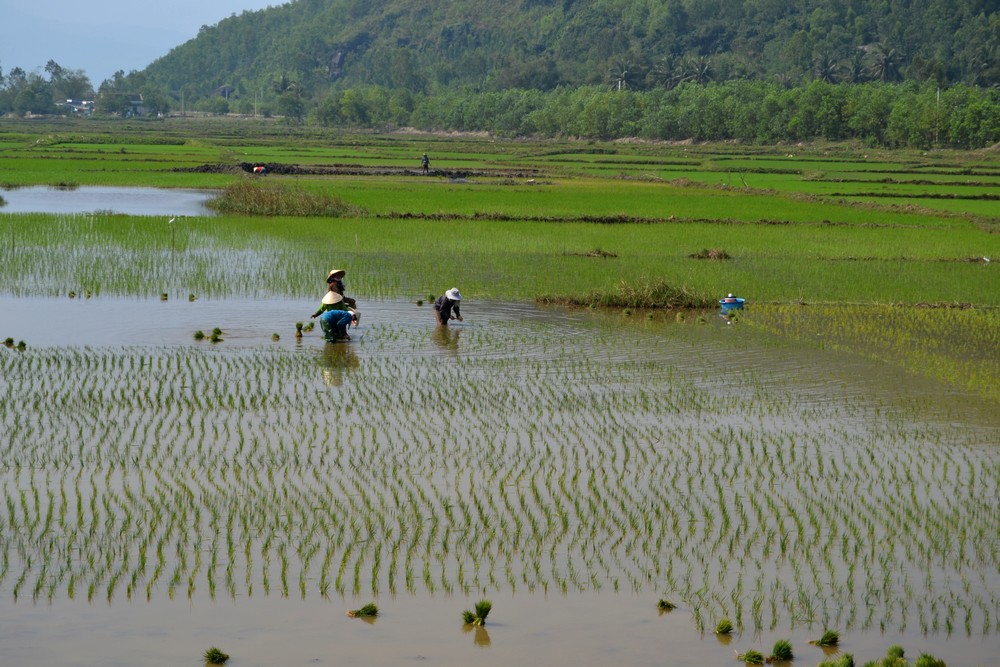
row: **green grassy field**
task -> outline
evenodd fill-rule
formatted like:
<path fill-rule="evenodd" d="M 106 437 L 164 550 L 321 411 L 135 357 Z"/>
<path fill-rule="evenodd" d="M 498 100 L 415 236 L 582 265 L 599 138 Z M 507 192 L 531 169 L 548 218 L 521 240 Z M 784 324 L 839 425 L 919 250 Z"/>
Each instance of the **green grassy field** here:
<path fill-rule="evenodd" d="M 91 292 L 98 295 L 305 296 L 314 294 L 321 275 L 334 264 L 350 268 L 350 289 L 366 298 L 425 298 L 455 284 L 474 299 L 533 300 L 543 296 L 581 301 L 628 286 L 664 283 L 695 295 L 706 304 L 731 291 L 758 305 L 836 304 L 895 309 L 919 304 L 975 306 L 970 326 L 996 332 L 995 309 L 1000 303 L 996 258 L 1000 257 L 1000 156 L 993 152 L 884 152 L 851 146 L 773 147 L 658 145 L 639 143 L 548 142 L 420 135 L 346 135 L 270 124 L 193 121 L 155 123 L 0 123 L 0 183 L 8 187 L 55 184 L 219 188 L 250 178 L 239 165 L 265 163 L 273 167 L 268 186 L 339 198 L 356 212 L 342 218 L 232 215 L 182 219 L 171 229 L 164 220 L 105 214 L 66 216 L 40 214 L 0 215 L 0 278 L 6 292 L 25 296 Z M 432 175 L 418 174 L 419 155 L 431 155 Z M 728 260 L 695 259 L 704 250 L 723 250 Z"/>

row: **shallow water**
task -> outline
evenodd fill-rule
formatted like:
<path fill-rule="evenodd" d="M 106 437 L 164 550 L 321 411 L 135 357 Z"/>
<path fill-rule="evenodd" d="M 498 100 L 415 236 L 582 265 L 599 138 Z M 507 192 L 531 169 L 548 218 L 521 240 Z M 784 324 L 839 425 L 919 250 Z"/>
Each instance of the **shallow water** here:
<path fill-rule="evenodd" d="M 214 192 L 189 189 L 95 186 L 63 187 L 31 186 L 0 190 L 0 213 L 40 213 L 67 214 L 109 212 L 118 214 L 142 216 L 210 216 L 214 213 L 205 203 L 215 196 Z"/>
<path fill-rule="evenodd" d="M 799 664 L 816 664 L 824 653 L 806 644 L 828 625 L 842 631 L 843 645 L 861 664 L 900 642 L 911 659 L 926 650 L 954 665 L 995 665 L 1000 578 L 994 565 L 1000 422 L 992 406 L 846 354 L 797 347 L 711 315 L 704 324 L 643 321 L 520 304 L 467 303 L 464 323 L 435 330 L 429 307 L 399 301 L 361 302 L 362 324 L 351 343 L 326 344 L 315 331 L 296 339 L 294 322 L 308 322 L 315 302 L 274 300 L 0 299 L 0 337 L 26 341 L 28 352 L 0 351 L 0 474 L 4 566 L 0 567 L 0 635 L 7 664 L 88 665 L 194 664 L 209 646 L 220 646 L 240 665 L 368 664 L 599 665 L 732 665 L 735 650 L 769 650 L 777 638 L 792 638 Z M 495 603 L 484 633 L 463 629 L 459 613 L 484 596 Z M 746 630 L 727 643 L 710 633 L 718 618 L 740 613 Z M 344 617 L 344 611 L 375 599 L 384 614 L 373 623 Z M 344 581 L 319 594 L 326 548 L 331 582 L 342 561 Z M 192 333 L 222 327 L 223 343 L 194 342 Z M 763 535 L 787 529 L 788 556 Z M 153 575 L 156 542 L 164 543 L 163 572 Z M 671 598 L 681 608 L 659 615 L 659 597 Z M 759 595 L 765 610 L 755 623 L 750 603 Z M 148 545 L 148 565 L 136 567 L 143 542 Z M 288 583 L 279 575 L 282 554 L 288 555 Z M 319 550 L 310 560 L 298 551 L 312 542 Z M 401 555 L 393 581 L 389 553 Z"/>

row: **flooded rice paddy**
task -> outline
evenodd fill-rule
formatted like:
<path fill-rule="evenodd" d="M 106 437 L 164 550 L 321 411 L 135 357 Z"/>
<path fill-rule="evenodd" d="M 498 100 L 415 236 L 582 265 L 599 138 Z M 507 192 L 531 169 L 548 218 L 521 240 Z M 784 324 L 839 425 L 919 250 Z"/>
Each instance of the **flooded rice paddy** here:
<path fill-rule="evenodd" d="M 211 216 L 215 213 L 205 205 L 217 193 L 201 190 L 140 187 L 88 186 L 30 186 L 0 190 L 0 213 L 39 213 L 70 214 L 110 212 L 116 214 L 143 216 Z"/>
<path fill-rule="evenodd" d="M 327 344 L 316 330 L 296 338 L 295 322 L 308 322 L 314 301 L 0 298 L 0 336 L 26 341 L 26 351 L 0 348 L 0 535 L 0 641 L 11 664 L 86 665 L 194 664 L 210 645 L 227 651 L 234 665 L 399 664 L 722 665 L 750 647 L 767 654 L 777 639 L 792 639 L 797 664 L 814 665 L 826 656 L 806 642 L 831 627 L 859 662 L 878 658 L 898 642 L 911 658 L 928 651 L 952 665 L 996 665 L 1000 627 L 998 508 L 1000 421 L 994 406 L 846 353 L 799 347 L 755 330 L 750 311 L 734 325 L 708 312 L 703 320 L 609 316 L 516 304 L 467 303 L 464 324 L 435 330 L 429 307 L 398 301 L 362 302 L 362 325 L 349 344 Z M 484 597 L 494 603 L 486 628 L 463 627 L 460 613 Z M 343 614 L 373 600 L 382 614 L 370 623 Z M 711 630 L 725 617 L 738 629 L 732 638 L 717 638 Z M 222 342 L 195 341 L 193 331 L 222 328 Z M 661 597 L 679 608 L 658 613 Z"/>

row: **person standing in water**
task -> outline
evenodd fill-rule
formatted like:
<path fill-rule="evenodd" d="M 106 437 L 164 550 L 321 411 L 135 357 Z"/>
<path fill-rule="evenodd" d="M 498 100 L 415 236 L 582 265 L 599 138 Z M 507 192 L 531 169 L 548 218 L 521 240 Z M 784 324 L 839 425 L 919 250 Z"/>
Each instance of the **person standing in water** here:
<path fill-rule="evenodd" d="M 327 339 L 332 341 L 341 340 L 351 340 L 347 329 L 354 319 L 354 316 L 344 301 L 344 297 L 336 292 L 331 288 L 324 297 L 318 310 L 309 317 L 313 318 L 320 317 L 321 326 Z"/>
<path fill-rule="evenodd" d="M 429 172 L 429 160 L 428 156 L 425 152 L 422 156 L 421 161 L 422 171 L 426 176 Z"/>
<path fill-rule="evenodd" d="M 360 313 L 357 309 L 357 304 L 356 299 L 346 296 L 343 279 L 346 274 L 346 270 L 334 268 L 328 275 L 327 280 L 328 289 L 341 295 L 354 316 L 354 320 L 353 324 L 357 327 L 360 317 Z"/>
<path fill-rule="evenodd" d="M 458 288 L 451 288 L 435 301 L 433 307 L 438 325 L 446 325 L 447 327 L 449 320 L 456 319 L 459 321 L 464 321 L 460 311 L 460 304 L 462 297 Z"/>

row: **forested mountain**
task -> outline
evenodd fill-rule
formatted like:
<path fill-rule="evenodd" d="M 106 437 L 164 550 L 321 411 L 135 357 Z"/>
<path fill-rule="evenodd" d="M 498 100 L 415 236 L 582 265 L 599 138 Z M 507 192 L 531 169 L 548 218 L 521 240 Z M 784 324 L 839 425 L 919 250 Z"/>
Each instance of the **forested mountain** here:
<path fill-rule="evenodd" d="M 1000 142 L 1000 0 L 512 0 L 506 4 L 481 0 L 295 0 L 276 7 L 235 15 L 203 30 L 140 72 L 119 72 L 100 85 L 96 98 L 97 115 L 157 115 L 174 110 L 265 116 L 335 127 L 481 131 L 502 135 L 570 136 L 596 138 L 639 137 L 654 140 L 733 140 L 762 143 L 815 140 L 858 140 L 870 145 L 975 148 Z M 53 100 L 90 85 L 83 73 L 49 62 L 49 79 L 16 68 L 0 80 L 0 113 L 53 113 Z"/>
<path fill-rule="evenodd" d="M 333 90 L 372 85 L 418 93 L 436 93 L 461 87 L 475 92 L 515 88 L 549 90 L 561 85 L 604 84 L 635 89 L 669 88 L 684 80 L 772 79 L 790 87 L 814 79 L 849 82 L 914 80 L 987 86 L 1000 85 L 1000 4 L 995 0 L 512 0 L 506 3 L 481 0 L 295 0 L 287 4 L 234 16 L 201 30 L 198 36 L 159 59 L 132 80 L 191 102 L 218 96 L 259 102 L 290 90 L 304 100 L 316 100 Z"/>

